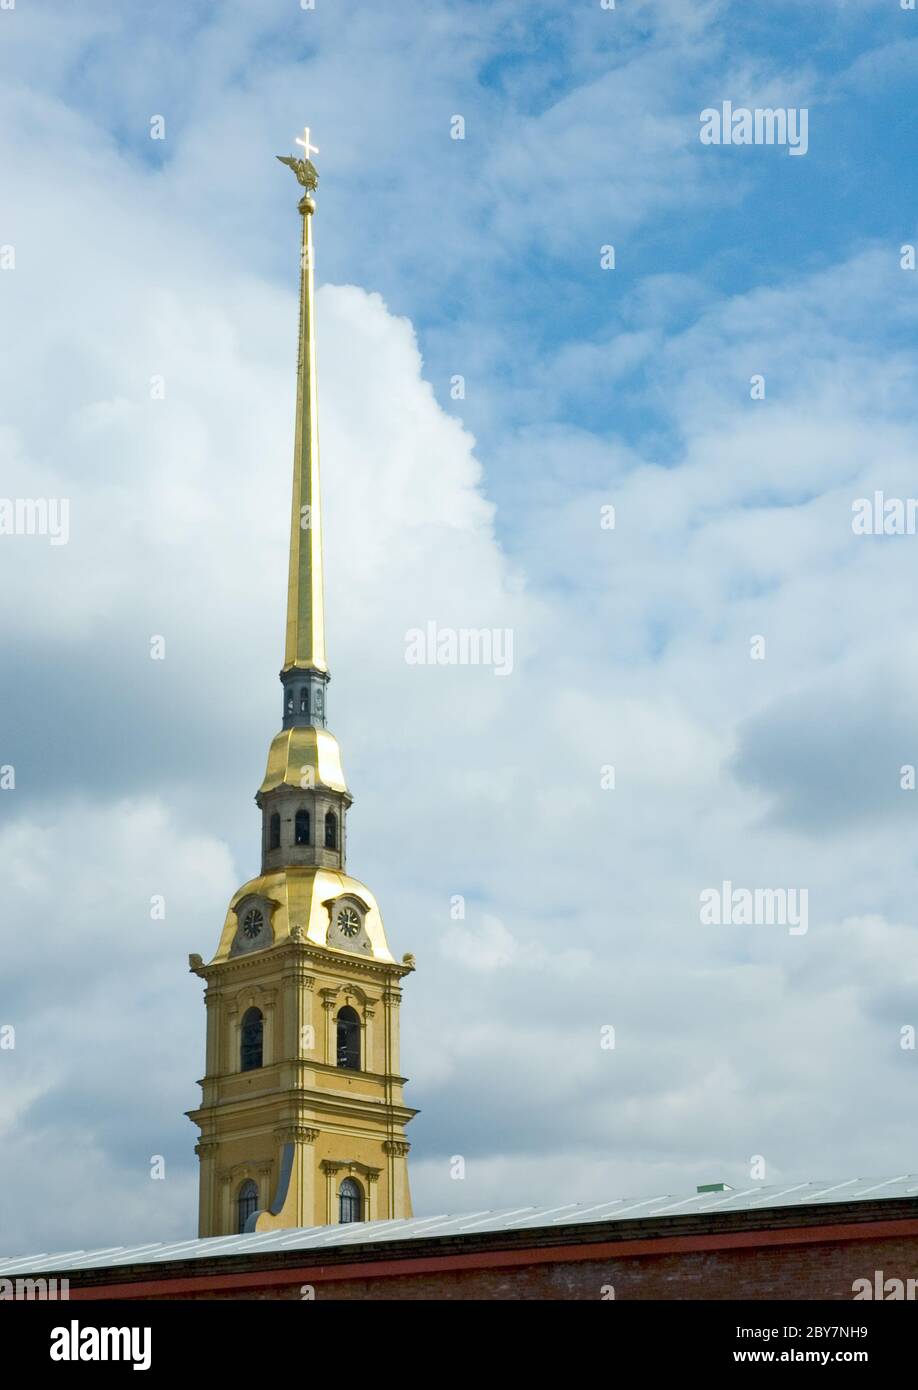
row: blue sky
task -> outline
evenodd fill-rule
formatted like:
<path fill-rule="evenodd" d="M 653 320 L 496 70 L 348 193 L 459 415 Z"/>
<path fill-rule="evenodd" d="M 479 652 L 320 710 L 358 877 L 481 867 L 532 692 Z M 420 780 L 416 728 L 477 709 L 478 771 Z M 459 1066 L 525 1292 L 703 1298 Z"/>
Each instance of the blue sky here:
<path fill-rule="evenodd" d="M 898 777 L 918 756 L 913 536 L 854 537 L 850 509 L 858 496 L 915 494 L 918 273 L 900 269 L 900 246 L 916 240 L 914 138 L 918 16 L 890 0 L 793 4 L 586 3 L 256 4 L 56 7 L 22 0 L 0 16 L 1 245 L 15 245 L 16 269 L 0 273 L 9 355 L 0 428 L 0 496 L 70 498 L 70 543 L 0 536 L 0 764 L 16 765 L 16 790 L 0 793 L 0 867 L 12 906 L 0 1015 L 17 1026 L 0 1112 L 4 1172 L 22 1200 L 2 1214 L 2 1250 L 177 1237 L 194 1229 L 196 1175 L 190 1124 L 203 1050 L 204 1012 L 186 953 L 214 951 L 229 895 L 256 870 L 258 823 L 251 800 L 277 719 L 293 408 L 296 227 L 293 180 L 275 162 L 307 120 L 321 151 L 316 234 L 332 723 L 355 794 L 348 865 L 379 897 L 394 950 L 419 957 L 403 1008 L 415 1206 L 424 1211 L 690 1190 L 701 1181 L 748 1182 L 752 1155 L 765 1155 L 768 1181 L 914 1170 L 914 1060 L 899 1032 L 917 1021 L 915 801 Z M 406 665 L 405 632 L 427 622 L 514 630 L 514 673 Z M 699 893 L 722 882 L 809 890 L 809 932 L 699 924 Z M 809 110 L 809 151 L 701 145 L 699 112 L 723 103 Z M 152 925 L 146 904 L 162 891 L 168 919 Z M 166 635 L 166 661 L 149 661 L 150 635 Z M 152 1154 L 166 1155 L 166 1182 L 149 1180 Z M 454 893 L 468 901 L 464 924 L 448 917 Z M 611 1054 L 596 1041 L 609 1022 L 620 1040 Z M 463 1184 L 448 1175 L 454 1153 L 468 1160 Z M 616 246 L 616 269 L 600 269 L 602 245 Z"/>

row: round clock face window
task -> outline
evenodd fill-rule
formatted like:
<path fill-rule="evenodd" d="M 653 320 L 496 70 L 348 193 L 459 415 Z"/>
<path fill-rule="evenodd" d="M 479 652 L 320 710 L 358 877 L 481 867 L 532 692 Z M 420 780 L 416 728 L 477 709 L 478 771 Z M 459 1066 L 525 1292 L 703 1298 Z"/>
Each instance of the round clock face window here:
<path fill-rule="evenodd" d="M 261 932 L 264 922 L 264 918 L 261 911 L 253 908 L 246 913 L 243 920 L 243 931 L 245 936 L 251 940 L 257 937 Z"/>
<path fill-rule="evenodd" d="M 360 924 L 360 920 L 356 911 L 350 907 L 345 907 L 340 910 L 337 916 L 337 925 L 342 934 L 348 938 L 352 938 L 356 936 L 359 930 Z"/>

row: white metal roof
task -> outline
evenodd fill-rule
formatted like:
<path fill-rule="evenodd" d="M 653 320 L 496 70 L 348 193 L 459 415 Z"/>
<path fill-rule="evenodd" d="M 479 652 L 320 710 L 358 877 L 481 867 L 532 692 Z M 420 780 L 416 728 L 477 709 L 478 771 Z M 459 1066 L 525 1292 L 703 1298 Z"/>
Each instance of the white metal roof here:
<path fill-rule="evenodd" d="M 385 1221 L 278 1230 L 272 1232 L 115 1247 L 92 1251 L 81 1250 L 0 1258 L 0 1278 L 54 1271 L 59 1272 L 245 1255 L 263 1252 L 344 1250 L 383 1242 L 544 1229 L 595 1223 L 773 1209 L 823 1204 L 910 1198 L 918 1200 L 918 1175 L 905 1175 L 887 1179 L 857 1179 L 799 1183 L 783 1186 L 752 1186 L 738 1190 L 697 1193 L 691 1197 L 677 1198 L 667 1195 L 638 1199 L 621 1199 L 593 1204 L 573 1203 L 548 1207 L 523 1207 Z"/>

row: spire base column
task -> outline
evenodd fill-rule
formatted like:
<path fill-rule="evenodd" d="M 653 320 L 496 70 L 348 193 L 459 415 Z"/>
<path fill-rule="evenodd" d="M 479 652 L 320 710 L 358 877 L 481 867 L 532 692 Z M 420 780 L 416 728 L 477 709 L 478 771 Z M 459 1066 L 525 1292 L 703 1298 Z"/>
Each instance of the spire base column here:
<path fill-rule="evenodd" d="M 311 668 L 285 668 L 280 674 L 283 690 L 283 729 L 308 726 L 325 728 L 327 707 L 326 689 L 330 678 L 328 673 Z"/>

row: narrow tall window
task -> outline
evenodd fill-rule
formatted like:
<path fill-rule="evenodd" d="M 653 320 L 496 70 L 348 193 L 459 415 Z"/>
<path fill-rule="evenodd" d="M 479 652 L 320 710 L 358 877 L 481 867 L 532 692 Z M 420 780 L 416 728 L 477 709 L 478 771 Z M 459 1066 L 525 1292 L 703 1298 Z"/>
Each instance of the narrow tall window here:
<path fill-rule="evenodd" d="M 285 698 L 285 707 L 287 715 L 292 715 L 294 711 L 294 693 L 292 687 L 287 687 Z"/>
<path fill-rule="evenodd" d="M 325 818 L 325 847 L 331 849 L 337 849 L 338 845 L 338 823 L 336 814 L 332 811 L 327 811 Z"/>
<path fill-rule="evenodd" d="M 261 1068 L 263 1064 L 263 1014 L 258 1008 L 252 1007 L 247 1010 L 243 1016 L 241 1027 L 240 1070 L 245 1071 Z"/>
<path fill-rule="evenodd" d="M 304 714 L 309 712 L 308 697 L 308 685 L 300 688 L 300 713 Z"/>
<path fill-rule="evenodd" d="M 363 1217 L 362 1209 L 363 1205 L 361 1189 L 357 1182 L 350 1178 L 345 1178 L 341 1183 L 339 1190 L 339 1222 L 343 1224 L 362 1221 Z"/>
<path fill-rule="evenodd" d="M 339 1011 L 337 1018 L 337 1067 L 360 1071 L 360 1019 L 355 1010 L 349 1006 L 344 1006 Z"/>
<path fill-rule="evenodd" d="M 249 1218 L 258 1208 L 258 1191 L 255 1182 L 247 1178 L 240 1187 L 237 1196 L 237 1229 L 239 1233 L 243 1233 Z"/>
<path fill-rule="evenodd" d="M 280 847 L 281 839 L 281 821 L 279 813 L 276 812 L 271 815 L 269 823 L 269 849 L 276 849 Z"/>
<path fill-rule="evenodd" d="M 309 813 L 306 809 L 301 809 L 296 812 L 295 819 L 295 845 L 309 845 L 310 841 L 310 818 Z"/>

